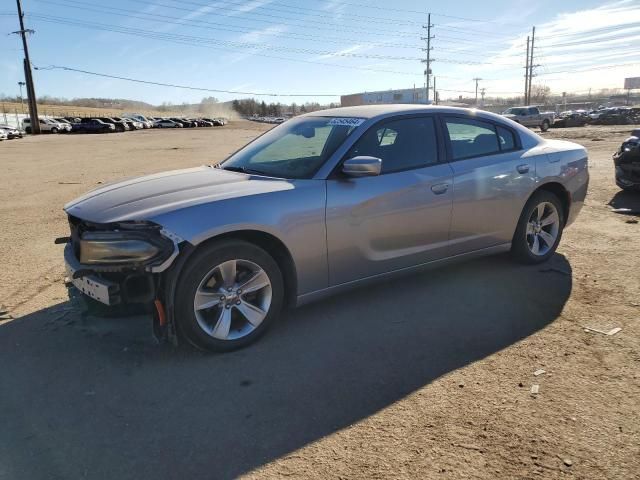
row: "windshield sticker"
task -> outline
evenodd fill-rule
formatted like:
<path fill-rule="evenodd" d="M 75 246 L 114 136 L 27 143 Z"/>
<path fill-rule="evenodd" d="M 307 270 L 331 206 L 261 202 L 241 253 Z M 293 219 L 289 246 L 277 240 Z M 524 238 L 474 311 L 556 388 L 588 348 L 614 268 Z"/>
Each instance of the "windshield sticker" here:
<path fill-rule="evenodd" d="M 333 126 L 342 126 L 357 127 L 364 123 L 366 119 L 360 118 L 354 118 L 346 117 L 344 118 L 333 118 L 329 121 L 328 125 Z"/>

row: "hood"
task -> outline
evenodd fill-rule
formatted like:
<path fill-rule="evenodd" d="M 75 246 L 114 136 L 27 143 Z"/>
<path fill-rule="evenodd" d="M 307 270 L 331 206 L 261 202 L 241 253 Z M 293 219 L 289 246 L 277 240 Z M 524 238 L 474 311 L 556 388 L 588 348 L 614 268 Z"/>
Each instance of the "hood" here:
<path fill-rule="evenodd" d="M 503 117 L 512 119 L 518 117 L 514 114 L 506 113 L 500 115 L 503 116 Z"/>
<path fill-rule="evenodd" d="M 149 220 L 161 214 L 196 205 L 238 197 L 274 192 L 293 188 L 292 184 L 285 180 L 254 176 L 204 166 L 202 167 L 178 170 L 133 178 L 100 187 L 68 203 L 64 209 L 68 214 L 95 223 L 105 223 L 135 220 Z"/>

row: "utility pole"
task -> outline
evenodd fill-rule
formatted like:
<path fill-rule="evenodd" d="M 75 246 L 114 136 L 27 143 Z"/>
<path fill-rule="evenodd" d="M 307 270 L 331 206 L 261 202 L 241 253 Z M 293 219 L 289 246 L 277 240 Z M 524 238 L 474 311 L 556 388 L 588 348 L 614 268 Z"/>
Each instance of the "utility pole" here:
<path fill-rule="evenodd" d="M 433 94 L 434 102 L 437 106 L 438 104 L 438 98 L 436 86 L 436 78 L 434 75 L 433 80 L 433 86 L 434 96 Z"/>
<path fill-rule="evenodd" d="M 530 50 L 529 71 L 528 95 L 528 100 L 527 104 L 531 102 L 531 94 L 533 77 L 534 57 L 535 32 L 535 25 L 532 29 L 531 46 Z"/>
<path fill-rule="evenodd" d="M 528 95 L 529 73 L 529 58 L 530 42 L 530 38 L 528 35 L 527 40 L 526 58 L 525 73 L 525 79 L 524 96 L 524 100 L 523 105 L 528 105 Z"/>
<path fill-rule="evenodd" d="M 27 30 L 24 26 L 24 15 L 22 9 L 21 0 L 16 0 L 20 26 L 20 30 L 12 33 L 19 33 L 22 38 L 23 47 L 25 56 L 24 61 L 24 68 L 26 85 L 29 107 L 29 111 L 31 131 L 32 134 L 40 134 L 40 129 L 39 118 L 38 116 L 36 98 L 28 49 L 27 39 L 26 37 L 27 33 L 33 33 L 33 30 Z"/>
<path fill-rule="evenodd" d="M 483 79 L 477 77 L 472 79 L 475 81 L 475 102 L 476 108 L 478 105 L 478 82 Z"/>
<path fill-rule="evenodd" d="M 430 14 L 429 12 L 427 26 L 423 26 L 427 31 L 427 37 L 423 37 L 420 39 L 426 41 L 426 48 L 421 49 L 426 52 L 426 59 L 421 62 L 426 64 L 425 74 L 426 80 L 426 85 L 425 89 L 426 97 L 426 102 L 429 103 L 430 77 L 432 72 L 431 69 L 431 61 L 430 53 L 432 49 L 431 44 L 431 40 L 435 37 L 431 35 L 431 29 L 433 26 L 430 19 Z"/>

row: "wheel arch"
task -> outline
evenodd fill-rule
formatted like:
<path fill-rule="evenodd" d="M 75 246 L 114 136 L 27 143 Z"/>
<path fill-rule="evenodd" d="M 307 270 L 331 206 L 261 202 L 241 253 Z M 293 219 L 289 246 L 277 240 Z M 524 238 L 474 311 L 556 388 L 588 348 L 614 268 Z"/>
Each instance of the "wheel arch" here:
<path fill-rule="evenodd" d="M 569 192 L 560 182 L 554 181 L 549 181 L 538 186 L 529 196 L 528 201 L 536 192 L 541 191 L 546 191 L 551 193 L 558 197 L 561 203 L 563 211 L 563 223 L 566 223 L 569 216 L 571 205 L 571 196 Z"/>
<path fill-rule="evenodd" d="M 281 270 L 285 291 L 285 306 L 294 305 L 297 298 L 297 273 L 293 257 L 284 242 L 273 234 L 261 230 L 251 229 L 242 229 L 224 232 L 212 236 L 194 245 L 188 243 L 189 247 L 182 249 L 182 252 L 174 262 L 176 268 L 172 268 L 171 276 L 178 278 L 189 257 L 198 250 L 214 243 L 226 240 L 240 240 L 258 246 L 267 252 L 276 262 Z"/>

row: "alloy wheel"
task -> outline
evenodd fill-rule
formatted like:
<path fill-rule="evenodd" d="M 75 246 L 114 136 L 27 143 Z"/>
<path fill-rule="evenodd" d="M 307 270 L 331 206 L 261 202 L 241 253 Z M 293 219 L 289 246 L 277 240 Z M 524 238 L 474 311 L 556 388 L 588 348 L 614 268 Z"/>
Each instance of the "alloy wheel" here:
<path fill-rule="evenodd" d="M 558 211 L 552 202 L 542 202 L 533 210 L 528 221 L 526 231 L 526 240 L 530 251 L 533 255 L 540 256 L 544 256 L 552 249 L 556 242 L 560 229 L 560 217 Z"/>
<path fill-rule="evenodd" d="M 202 330 L 212 337 L 221 340 L 236 340 L 250 334 L 262 323 L 269 311 L 272 299 L 272 285 L 267 273 L 257 264 L 247 260 L 236 259 L 226 261 L 216 266 L 207 273 L 200 283 L 196 291 L 193 303 L 194 312 L 198 323 Z"/>

